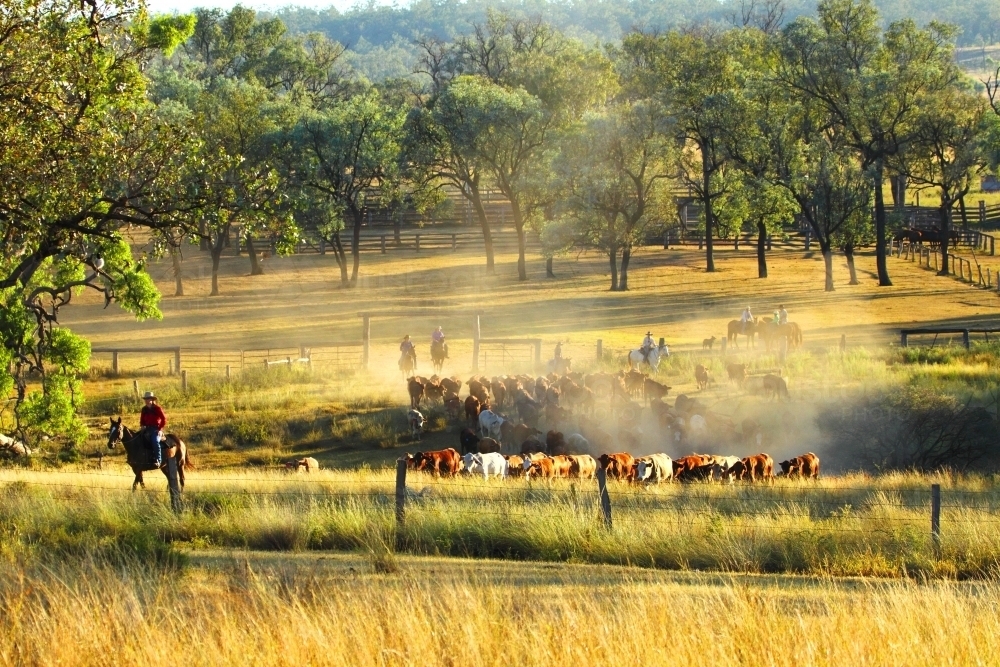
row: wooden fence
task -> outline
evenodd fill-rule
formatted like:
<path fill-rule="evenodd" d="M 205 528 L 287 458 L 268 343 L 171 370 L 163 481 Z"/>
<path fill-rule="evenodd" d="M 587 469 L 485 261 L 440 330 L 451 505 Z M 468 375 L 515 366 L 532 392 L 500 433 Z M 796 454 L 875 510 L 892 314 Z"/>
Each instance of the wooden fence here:
<path fill-rule="evenodd" d="M 940 335 L 953 335 L 958 334 L 962 335 L 963 346 L 968 350 L 970 346 L 970 334 L 979 333 L 984 334 L 985 340 L 989 343 L 989 334 L 995 334 L 1000 333 L 1000 329 L 972 328 L 914 328 L 910 329 L 901 329 L 900 334 L 900 343 L 902 347 L 909 347 L 910 337 L 918 335 L 933 335 L 934 337 L 931 346 L 932 348 Z"/>
<path fill-rule="evenodd" d="M 99 356 L 91 363 L 98 367 L 103 366 L 100 355 L 109 355 L 110 371 L 116 375 L 147 372 L 154 373 L 178 374 L 183 371 L 190 374 L 201 373 L 230 373 L 252 368 L 269 368 L 276 365 L 286 365 L 303 364 L 313 369 L 328 370 L 351 370 L 363 367 L 364 342 L 347 341 L 324 344 L 320 346 L 309 346 L 238 349 L 168 347 L 134 348 L 92 348 L 92 354 Z"/>

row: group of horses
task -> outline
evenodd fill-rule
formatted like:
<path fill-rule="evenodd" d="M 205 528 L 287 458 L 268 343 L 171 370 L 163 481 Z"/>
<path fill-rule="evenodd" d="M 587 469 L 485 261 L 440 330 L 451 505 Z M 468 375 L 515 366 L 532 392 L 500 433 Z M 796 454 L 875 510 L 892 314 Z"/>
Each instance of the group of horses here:
<path fill-rule="evenodd" d="M 747 336 L 747 347 L 755 347 L 755 337 L 759 335 L 761 339 L 765 344 L 766 350 L 770 351 L 773 345 L 785 339 L 789 349 L 794 349 L 801 345 L 803 340 L 802 331 L 796 322 L 776 323 L 772 320 L 759 317 L 744 323 L 739 320 L 732 320 L 728 323 L 727 332 L 727 340 L 738 350 L 738 336 Z"/>
<path fill-rule="evenodd" d="M 945 237 L 945 232 L 936 227 L 932 227 L 931 229 L 925 230 L 913 228 L 901 229 L 893 236 L 893 241 L 899 243 L 905 240 L 911 243 L 934 245 L 939 245 Z M 947 237 L 950 243 L 955 243 L 960 239 L 960 235 L 957 231 L 951 230 L 947 233 Z"/>
<path fill-rule="evenodd" d="M 431 357 L 434 370 L 439 373 L 442 372 L 444 361 L 449 358 L 447 343 L 435 341 L 431 346 Z M 413 375 L 417 368 L 417 360 L 415 346 L 409 352 L 402 355 L 399 362 L 399 367 L 405 378 Z"/>

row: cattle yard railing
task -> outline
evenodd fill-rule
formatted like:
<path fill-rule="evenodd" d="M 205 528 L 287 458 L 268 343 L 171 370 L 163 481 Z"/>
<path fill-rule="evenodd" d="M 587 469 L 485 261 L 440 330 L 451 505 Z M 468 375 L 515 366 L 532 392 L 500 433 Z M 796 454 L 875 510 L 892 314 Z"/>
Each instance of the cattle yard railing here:
<path fill-rule="evenodd" d="M 96 347 L 91 350 L 93 355 L 109 355 L 104 359 L 98 358 L 92 361 L 92 365 L 100 367 L 105 365 L 105 360 L 110 362 L 110 372 L 116 376 L 128 373 L 165 373 L 170 375 L 224 373 L 229 377 L 233 373 L 256 367 L 266 369 L 279 365 L 293 366 L 298 365 L 329 370 L 353 370 L 363 366 L 365 342 L 343 341 L 314 346 L 232 349 L 172 347 Z"/>
<path fill-rule="evenodd" d="M 1000 270 L 994 271 L 989 267 L 984 268 L 974 255 L 975 264 L 968 258 L 948 252 L 949 264 L 949 275 L 955 276 L 960 280 L 981 288 L 1000 291 Z M 895 253 L 902 260 L 916 261 L 918 265 L 930 270 L 939 271 L 940 257 L 941 252 L 928 246 L 901 240 Z"/>
<path fill-rule="evenodd" d="M 900 336 L 900 345 L 903 347 L 908 347 L 910 342 L 910 337 L 918 335 L 933 335 L 932 348 L 936 343 L 939 335 L 953 335 L 958 334 L 962 335 L 962 341 L 963 345 L 966 349 L 970 349 L 970 335 L 975 333 L 984 334 L 986 342 L 989 342 L 989 334 L 1000 334 L 1000 329 L 974 328 L 911 328 L 909 329 L 901 329 Z"/>

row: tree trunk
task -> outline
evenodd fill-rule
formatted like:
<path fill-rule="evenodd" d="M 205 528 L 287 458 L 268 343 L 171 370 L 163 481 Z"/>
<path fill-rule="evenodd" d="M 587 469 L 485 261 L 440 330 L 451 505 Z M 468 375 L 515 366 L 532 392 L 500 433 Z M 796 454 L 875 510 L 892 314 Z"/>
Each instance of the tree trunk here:
<path fill-rule="evenodd" d="M 617 291 L 619 283 L 618 280 L 618 274 L 617 255 L 618 251 L 617 247 L 612 247 L 609 251 L 609 256 L 611 276 L 611 284 L 610 291 Z"/>
<path fill-rule="evenodd" d="M 887 269 L 886 217 L 885 205 L 883 191 L 884 168 L 880 159 L 875 165 L 874 185 L 875 205 L 876 249 L 877 269 L 879 286 L 892 286 Z"/>
<path fill-rule="evenodd" d="M 348 276 L 346 255 L 344 251 L 341 237 L 339 231 L 333 235 L 330 243 L 333 249 L 333 253 L 340 269 L 341 279 L 341 283 L 343 287 L 349 286 L 349 280 Z"/>
<path fill-rule="evenodd" d="M 253 241 L 252 236 L 248 234 L 245 240 L 246 248 L 250 259 L 251 271 L 250 275 L 263 275 L 264 271 L 259 261 Z"/>
<path fill-rule="evenodd" d="M 180 252 L 179 248 L 172 246 L 170 250 L 175 281 L 175 296 L 184 296 L 181 265 Z"/>
<path fill-rule="evenodd" d="M 768 278 L 766 256 L 767 234 L 766 225 L 761 219 L 757 224 L 758 235 L 757 248 L 758 278 Z"/>
<path fill-rule="evenodd" d="M 968 221 L 968 217 L 966 208 L 964 194 L 958 200 L 960 215 L 961 217 L 963 230 L 967 231 L 969 225 Z"/>
<path fill-rule="evenodd" d="M 494 252 L 492 241 L 492 234 L 478 186 L 478 176 L 474 181 L 467 183 L 468 193 L 463 188 L 463 192 L 472 204 L 481 227 L 483 235 L 486 258 L 486 269 L 488 274 L 495 273 Z"/>
<path fill-rule="evenodd" d="M 518 238 L 518 260 L 517 264 L 518 274 L 518 280 L 523 281 L 527 280 L 525 255 L 526 249 L 525 240 L 524 223 L 519 205 L 515 196 L 511 196 L 510 199 L 512 214 Z"/>
<path fill-rule="evenodd" d="M 202 252 L 210 249 L 208 232 L 206 230 L 206 224 L 204 220 L 199 220 L 199 248 Z"/>
<path fill-rule="evenodd" d="M 941 238 L 940 242 L 941 264 L 941 268 L 937 275 L 949 275 L 949 255 L 950 233 L 951 229 L 950 218 L 951 200 L 944 196 L 942 198 L 939 214 L 941 225 Z"/>
<path fill-rule="evenodd" d="M 622 259 L 618 287 L 618 291 L 628 291 L 628 269 L 631 253 L 629 248 L 624 248 L 622 252 Z"/>
<path fill-rule="evenodd" d="M 548 257 L 546 260 L 546 277 L 552 278 L 556 277 L 553 270 L 553 257 Z"/>
<path fill-rule="evenodd" d="M 825 268 L 825 291 L 830 292 L 834 291 L 833 274 L 832 249 L 832 245 L 829 239 L 825 239 L 821 237 L 819 240 L 824 260 Z"/>
<path fill-rule="evenodd" d="M 849 285 L 858 285 L 859 283 L 857 277 L 854 253 L 854 248 L 852 243 L 847 243 L 844 248 L 844 251 L 849 271 L 850 277 Z"/>
<path fill-rule="evenodd" d="M 228 233 L 228 224 L 223 232 L 219 232 L 210 247 L 212 260 L 212 286 L 210 296 L 219 296 L 218 274 L 222 253 L 224 249 L 225 237 Z"/>
<path fill-rule="evenodd" d="M 893 198 L 893 203 L 896 210 L 902 209 L 905 205 L 905 200 L 907 188 L 907 180 L 905 175 L 896 175 L 890 179 L 891 191 Z"/>
<path fill-rule="evenodd" d="M 351 286 L 356 286 L 358 278 L 360 258 L 360 234 L 364 216 L 364 212 L 359 208 L 352 207 L 354 224 L 352 232 L 352 255 L 353 263 L 350 281 Z"/>
<path fill-rule="evenodd" d="M 702 148 L 702 159 L 703 179 L 702 183 L 703 191 L 703 202 L 705 217 L 705 236 L 706 258 L 706 272 L 715 272 L 713 249 L 713 219 L 712 200 L 710 186 L 711 174 L 705 158 L 705 152 Z"/>

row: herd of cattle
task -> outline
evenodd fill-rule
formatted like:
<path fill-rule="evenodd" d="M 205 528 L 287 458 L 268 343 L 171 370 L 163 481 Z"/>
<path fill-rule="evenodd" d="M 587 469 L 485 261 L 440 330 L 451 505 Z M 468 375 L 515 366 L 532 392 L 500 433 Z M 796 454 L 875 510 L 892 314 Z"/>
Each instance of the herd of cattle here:
<path fill-rule="evenodd" d="M 694 454 L 675 458 L 663 453 L 635 457 L 627 452 L 648 448 L 643 426 L 657 429 L 655 441 L 671 443 L 673 449 L 714 445 L 760 447 L 762 436 L 760 428 L 751 418 L 743 421 L 739 429 L 725 417 L 712 413 L 696 399 L 680 394 L 670 406 L 665 399 L 671 388 L 636 371 L 613 373 L 493 377 L 475 376 L 464 382 L 458 378 L 412 377 L 406 381 L 410 398 L 409 423 L 414 439 L 419 439 L 426 419 L 420 411 L 421 403 L 441 402 L 451 419 L 467 421 L 458 438 L 458 447 L 406 455 L 407 468 L 439 475 L 455 475 L 462 471 L 485 477 L 593 478 L 599 468 L 606 471 L 608 478 L 646 483 L 676 480 L 768 481 L 776 477 L 774 459 L 763 453 L 745 457 Z M 810 453 L 778 463 L 781 476 L 815 478 L 819 474 L 819 458 Z M 746 381 L 746 366 L 734 364 L 727 368 L 731 381 L 739 384 Z M 787 388 L 779 376 L 764 376 L 771 381 L 775 395 L 787 395 Z M 696 379 L 701 387 L 705 368 L 696 368 Z M 507 416 L 501 409 L 512 409 L 518 420 Z M 459 395 L 463 385 L 469 388 L 465 400 Z M 603 427 L 609 423 L 616 437 Z"/>

